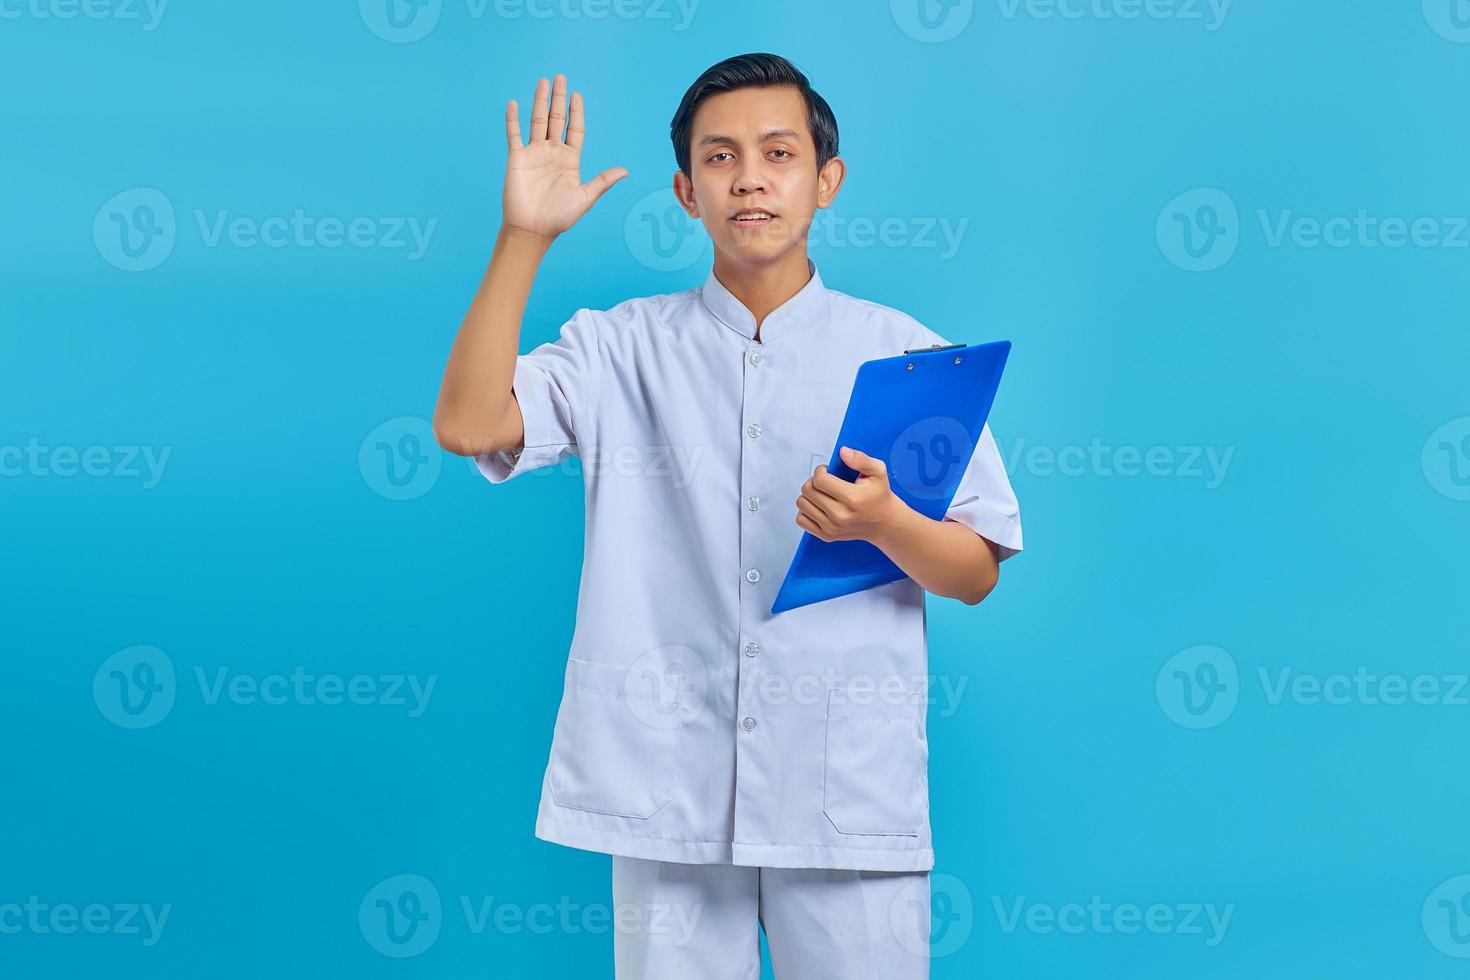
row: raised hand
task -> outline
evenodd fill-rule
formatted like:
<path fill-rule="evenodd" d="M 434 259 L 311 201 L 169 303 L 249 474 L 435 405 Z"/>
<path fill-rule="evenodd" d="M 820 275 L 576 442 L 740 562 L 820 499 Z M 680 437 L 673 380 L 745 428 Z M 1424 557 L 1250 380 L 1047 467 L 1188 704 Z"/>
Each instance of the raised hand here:
<path fill-rule="evenodd" d="M 571 94 L 569 120 L 565 76 L 557 73 L 553 83 L 542 77 L 536 86 L 528 142 L 522 143 L 517 102 L 511 99 L 506 109 L 506 131 L 509 153 L 503 192 L 502 222 L 505 227 L 551 239 L 570 228 L 608 188 L 629 173 L 624 167 L 608 168 L 583 185 L 580 178 L 580 157 L 586 127 L 582 96 L 576 92 Z"/>

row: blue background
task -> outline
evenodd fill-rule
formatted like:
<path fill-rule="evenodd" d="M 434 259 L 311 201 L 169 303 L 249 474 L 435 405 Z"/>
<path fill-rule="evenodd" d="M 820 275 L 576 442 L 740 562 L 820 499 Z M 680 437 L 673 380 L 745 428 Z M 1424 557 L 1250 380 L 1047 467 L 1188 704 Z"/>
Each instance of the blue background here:
<path fill-rule="evenodd" d="M 2 456 L 4 683 L 0 685 L 0 903 L 170 905 L 163 937 L 0 930 L 0 975 L 16 978 L 610 976 L 611 939 L 605 929 L 470 928 L 459 900 L 529 907 L 609 902 L 609 858 L 537 842 L 531 829 L 572 627 L 583 526 L 575 466 L 491 488 L 464 462 L 421 442 L 449 345 L 488 257 L 498 220 L 503 104 L 559 69 L 588 97 L 584 176 L 617 164 L 632 171 L 549 254 L 523 326 L 523 350 L 552 336 L 574 309 L 698 285 L 711 258 L 696 242 L 667 270 L 636 208 L 674 172 L 666 125 L 686 85 L 711 62 L 747 50 L 793 57 L 836 109 L 849 177 L 832 213 L 898 228 L 886 246 L 829 229 L 812 249 L 829 286 L 903 309 L 953 340 L 1012 339 L 1016 348 L 991 421 L 1022 504 L 1027 547 L 983 606 L 930 600 L 931 670 L 966 690 L 953 713 L 931 709 L 932 795 L 941 906 L 935 977 L 1459 977 L 1470 947 L 1467 871 L 1466 693 L 1446 697 L 1467 669 L 1468 241 L 1387 247 L 1364 231 L 1337 248 L 1270 232 L 1277 221 L 1354 215 L 1432 219 L 1448 240 L 1465 214 L 1470 10 L 1429 3 L 1236 1 L 1221 22 L 1203 4 L 1154 6 L 1125 21 L 1126 0 L 1090 0 L 1070 17 L 996 0 L 926 8 L 938 34 L 927 34 L 913 2 L 701 2 L 687 25 L 672 4 L 594 18 L 589 0 L 566 0 L 546 17 L 447 0 L 421 40 L 395 40 L 374 3 L 170 4 L 159 19 L 64 17 L 65 0 L 27 0 L 0 19 L 4 147 L 0 160 L 0 448 L 105 447 L 110 476 Z M 314 217 L 436 220 L 427 248 L 209 245 L 194 215 L 264 218 L 300 210 Z M 1006 929 L 995 904 L 1059 908 L 1098 896 L 1106 903 L 1234 906 L 1226 935 Z M 207 699 L 196 678 L 235 675 L 435 676 L 428 707 Z M 424 875 L 443 900 L 439 936 L 415 957 L 383 956 L 357 918 L 365 895 L 398 874 Z M 1440 696 L 1420 705 L 1270 696 L 1281 671 L 1322 679 L 1358 671 L 1438 678 Z M 103 662 L 139 644 L 175 672 L 174 703 L 155 725 L 125 728 Z M 175 244 L 153 269 L 127 272 L 111 215 L 139 219 L 137 188 L 154 188 L 174 211 Z M 1112 455 L 1061 472 L 1031 449 L 1167 447 L 1155 474 L 1119 475 Z M 124 465 L 127 446 L 171 453 L 156 486 Z M 1232 453 L 1222 479 L 1191 473 L 1189 447 Z M 955 253 L 919 242 L 928 219 L 964 230 Z M 1221 689 L 1193 689 L 1202 655 Z"/>

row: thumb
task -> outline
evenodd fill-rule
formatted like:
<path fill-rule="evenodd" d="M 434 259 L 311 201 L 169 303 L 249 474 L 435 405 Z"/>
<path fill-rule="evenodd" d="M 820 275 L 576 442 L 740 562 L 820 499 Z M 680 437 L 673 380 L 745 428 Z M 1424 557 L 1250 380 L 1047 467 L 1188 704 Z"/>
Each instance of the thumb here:
<path fill-rule="evenodd" d="M 841 451 L 841 456 L 844 462 L 862 475 L 877 478 L 886 478 L 886 464 L 881 460 L 848 446 L 842 446 Z"/>
<path fill-rule="evenodd" d="M 583 186 L 583 190 L 589 195 L 588 202 L 588 207 L 595 203 L 607 190 L 617 182 L 628 175 L 627 168 L 615 167 L 603 171 Z"/>

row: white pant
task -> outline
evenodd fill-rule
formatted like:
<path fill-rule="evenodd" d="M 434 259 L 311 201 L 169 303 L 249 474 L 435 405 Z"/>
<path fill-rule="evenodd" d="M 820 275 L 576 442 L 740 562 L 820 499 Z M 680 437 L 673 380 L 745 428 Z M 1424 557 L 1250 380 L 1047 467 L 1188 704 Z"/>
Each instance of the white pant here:
<path fill-rule="evenodd" d="M 763 868 L 712 864 L 681 864 L 613 856 L 613 906 L 625 920 L 615 931 L 615 980 L 758 980 L 760 973 L 759 928 L 764 927 L 776 980 L 929 980 L 930 874 L 839 870 Z"/>

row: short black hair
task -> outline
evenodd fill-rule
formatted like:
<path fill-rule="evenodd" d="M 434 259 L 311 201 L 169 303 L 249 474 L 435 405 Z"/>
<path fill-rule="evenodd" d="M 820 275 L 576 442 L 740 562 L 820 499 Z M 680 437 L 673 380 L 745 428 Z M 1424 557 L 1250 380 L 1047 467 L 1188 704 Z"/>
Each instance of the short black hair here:
<path fill-rule="evenodd" d="M 705 70 L 687 90 L 670 123 L 670 133 L 678 166 L 687 176 L 691 176 L 691 146 L 693 121 L 699 105 L 711 96 L 750 87 L 794 85 L 802 96 L 807 108 L 808 124 L 817 150 L 817 166 L 819 170 L 838 153 L 838 128 L 834 114 L 825 99 L 813 90 L 806 76 L 789 59 L 769 53 L 749 53 L 726 59 Z"/>

